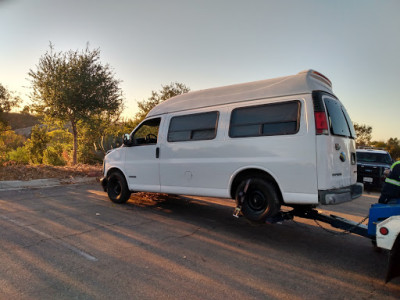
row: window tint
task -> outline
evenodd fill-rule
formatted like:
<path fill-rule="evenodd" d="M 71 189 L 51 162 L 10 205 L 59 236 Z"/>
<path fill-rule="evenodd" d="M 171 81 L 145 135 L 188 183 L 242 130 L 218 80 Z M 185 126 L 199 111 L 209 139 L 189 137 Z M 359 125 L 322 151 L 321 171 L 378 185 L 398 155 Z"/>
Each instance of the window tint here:
<path fill-rule="evenodd" d="M 356 134 L 352 123 L 345 109 L 340 102 L 335 99 L 328 97 L 324 97 L 325 106 L 326 106 L 329 118 L 330 128 L 332 134 L 337 135 L 350 137 L 354 138 Z"/>
<path fill-rule="evenodd" d="M 188 141 L 193 140 L 209 140 L 215 138 L 219 113 L 215 111 L 214 112 L 194 114 L 187 115 L 174 117 L 171 120 L 168 133 L 168 142 Z"/>
<path fill-rule="evenodd" d="M 143 122 L 138 129 L 136 129 L 131 138 L 134 144 L 135 145 L 139 145 L 156 144 L 157 142 L 159 127 L 161 119 L 162 118 L 157 118 L 149 120 Z"/>
<path fill-rule="evenodd" d="M 257 106 L 246 107 L 234 109 L 232 112 L 230 124 L 229 135 L 231 137 L 243 137 L 262 136 L 281 135 L 294 134 L 298 132 L 299 127 L 300 101 L 291 101 L 282 103 Z"/>

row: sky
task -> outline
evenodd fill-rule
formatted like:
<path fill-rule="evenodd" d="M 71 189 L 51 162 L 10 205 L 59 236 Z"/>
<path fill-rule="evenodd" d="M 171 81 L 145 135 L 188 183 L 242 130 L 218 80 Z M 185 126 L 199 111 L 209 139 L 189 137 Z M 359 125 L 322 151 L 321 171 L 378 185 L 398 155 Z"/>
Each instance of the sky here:
<path fill-rule="evenodd" d="M 151 97 L 151 92 L 173 82 L 185 83 L 192 91 L 295 74 L 306 69 L 314 69 L 324 74 L 332 81 L 334 94 L 343 102 L 354 123 L 372 126 L 372 140 L 386 140 L 392 137 L 400 138 L 400 99 L 397 87 L 400 83 L 400 0 L 179 0 L 4 0 L 0 0 L 0 83 L 21 97 L 25 104 L 29 104 L 30 83 L 28 79 L 29 69 L 35 70 L 40 58 L 49 48 L 50 41 L 57 51 L 83 50 L 89 42 L 89 49 L 100 48 L 101 63 L 112 66 L 116 78 L 122 80 L 121 86 L 125 99 L 124 117 L 132 118 L 137 110 L 137 102 Z"/>

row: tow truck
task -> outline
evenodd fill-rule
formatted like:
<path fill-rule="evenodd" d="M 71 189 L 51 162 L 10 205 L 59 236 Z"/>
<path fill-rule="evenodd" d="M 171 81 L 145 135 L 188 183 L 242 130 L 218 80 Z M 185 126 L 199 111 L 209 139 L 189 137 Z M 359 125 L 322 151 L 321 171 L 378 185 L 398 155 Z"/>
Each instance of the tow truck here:
<path fill-rule="evenodd" d="M 396 199 L 395 203 L 385 204 L 380 203 L 372 204 L 369 210 L 369 214 L 359 223 L 337 216 L 331 214 L 329 215 L 321 213 L 316 209 L 311 207 L 296 207 L 289 211 L 285 212 L 282 211 L 278 214 L 271 218 L 266 218 L 266 223 L 279 223 L 287 220 L 291 220 L 296 217 L 314 220 L 328 224 L 335 228 L 341 229 L 348 233 L 356 234 L 369 239 L 377 250 L 384 249 L 389 250 L 388 266 L 385 281 L 386 283 L 396 277 L 400 276 L 400 199 Z M 243 202 L 249 182 L 246 185 L 240 196 L 240 200 L 232 215 L 237 218 L 241 215 L 241 203 Z M 361 223 L 368 219 L 370 220 L 367 225 Z"/>

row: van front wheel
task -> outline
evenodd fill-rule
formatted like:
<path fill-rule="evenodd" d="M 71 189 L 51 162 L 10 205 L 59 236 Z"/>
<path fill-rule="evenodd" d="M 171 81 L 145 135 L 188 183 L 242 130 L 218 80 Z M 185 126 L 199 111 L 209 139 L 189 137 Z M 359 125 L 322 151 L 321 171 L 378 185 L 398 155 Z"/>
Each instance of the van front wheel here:
<path fill-rule="evenodd" d="M 236 204 L 241 206 L 241 212 L 246 218 L 254 222 L 263 223 L 267 218 L 275 216 L 280 211 L 280 202 L 275 187 L 271 183 L 261 179 L 251 178 L 241 182 L 237 190 L 236 197 Z M 246 192 L 245 190 L 247 183 L 248 185 Z"/>
<path fill-rule="evenodd" d="M 121 204 L 126 202 L 130 197 L 131 193 L 128 188 L 125 178 L 120 172 L 114 172 L 109 175 L 107 182 L 107 192 L 109 197 L 112 202 Z"/>

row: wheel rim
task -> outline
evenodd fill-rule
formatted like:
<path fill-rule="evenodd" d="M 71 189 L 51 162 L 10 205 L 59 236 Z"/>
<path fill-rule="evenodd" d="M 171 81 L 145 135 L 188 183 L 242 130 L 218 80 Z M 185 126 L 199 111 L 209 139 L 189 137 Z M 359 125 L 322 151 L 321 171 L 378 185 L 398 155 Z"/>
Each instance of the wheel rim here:
<path fill-rule="evenodd" d="M 261 192 L 257 190 L 253 190 L 255 191 L 251 191 L 248 195 L 247 200 L 249 208 L 253 210 L 254 211 L 263 211 L 267 208 L 268 204 L 267 200 L 262 192 Z"/>

